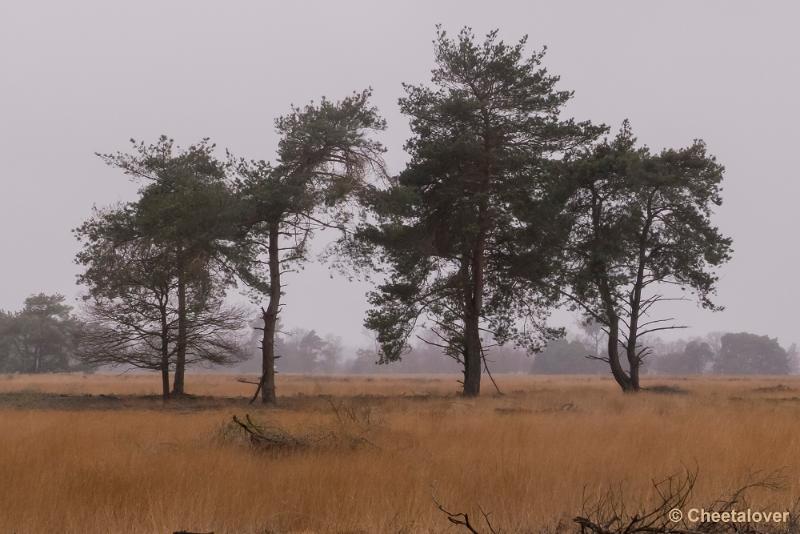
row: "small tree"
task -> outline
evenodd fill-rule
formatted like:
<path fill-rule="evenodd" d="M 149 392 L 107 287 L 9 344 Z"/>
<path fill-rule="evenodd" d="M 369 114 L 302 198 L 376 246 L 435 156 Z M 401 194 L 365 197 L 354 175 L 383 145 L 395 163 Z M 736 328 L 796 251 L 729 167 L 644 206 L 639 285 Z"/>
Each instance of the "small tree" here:
<path fill-rule="evenodd" d="M 739 375 L 744 374 L 772 374 L 777 375 L 788 374 L 790 370 L 790 359 L 786 350 L 782 348 L 776 338 L 741 332 L 743 333 L 729 333 L 722 336 L 721 341 L 721 349 L 713 367 L 714 373 Z"/>
<path fill-rule="evenodd" d="M 72 313 L 72 307 L 65 303 L 65 297 L 59 294 L 49 295 L 40 293 L 26 298 L 22 310 L 15 314 L 5 314 L 1 317 L 4 341 L 0 341 L 0 350 L 6 349 L 6 366 L 7 370 L 29 373 L 40 373 L 69 371 L 73 368 L 76 349 L 82 325 Z"/>
<path fill-rule="evenodd" d="M 174 249 L 141 234 L 136 228 L 137 216 L 134 204 L 117 209 L 99 211 L 74 232 L 83 245 L 75 260 L 85 268 L 78 281 L 89 289 L 84 298 L 89 323 L 82 337 L 79 355 L 84 362 L 94 365 L 128 366 L 159 371 L 162 378 L 162 394 L 165 400 L 170 397 L 169 370 L 175 368 L 179 347 L 185 346 L 183 366 L 198 363 L 227 364 L 242 358 L 242 352 L 235 334 L 246 322 L 245 311 L 223 305 L 221 291 L 204 278 L 193 277 L 185 289 L 185 303 L 182 311 L 179 302 L 180 273 L 174 255 Z M 180 318 L 183 311 L 185 318 L 182 331 Z"/>
<path fill-rule="evenodd" d="M 330 373 L 336 372 L 341 362 L 343 354 L 344 348 L 341 337 L 329 334 L 324 337 L 324 346 L 321 352 L 320 367 L 323 372 Z"/>
<path fill-rule="evenodd" d="M 567 158 L 564 168 L 573 189 L 566 210 L 572 218 L 571 234 L 564 253 L 563 286 L 571 289 L 561 291 L 574 307 L 603 326 L 608 337 L 607 356 L 599 357 L 609 364 L 613 375 L 623 391 L 638 391 L 640 366 L 649 349 L 642 338 L 653 332 L 683 327 L 667 319 L 653 314 L 659 301 L 685 299 L 659 293 L 665 287 L 676 287 L 693 293 L 704 308 L 719 310 L 711 301 L 717 279 L 714 269 L 729 260 L 732 244 L 711 222 L 712 209 L 721 204 L 720 185 L 724 169 L 707 153 L 705 143 L 697 141 L 685 149 L 668 149 L 654 156 L 647 147 L 638 148 L 627 121 L 614 140 L 602 142 Z"/>
<path fill-rule="evenodd" d="M 130 229 L 133 233 L 132 238 L 147 240 L 163 251 L 163 260 L 172 262 L 172 271 L 175 275 L 177 299 L 177 338 L 173 392 L 179 395 L 185 392 L 184 378 L 187 361 L 189 316 L 188 292 L 190 284 L 196 287 L 217 285 L 224 286 L 232 282 L 229 271 L 224 268 L 231 251 L 228 247 L 234 235 L 233 216 L 234 197 L 227 181 L 227 166 L 214 156 L 215 146 L 205 139 L 184 149 L 176 146 L 172 140 L 163 135 L 153 145 L 133 141 L 132 153 L 97 154 L 109 165 L 144 183 L 138 200 L 131 208 L 134 220 Z"/>

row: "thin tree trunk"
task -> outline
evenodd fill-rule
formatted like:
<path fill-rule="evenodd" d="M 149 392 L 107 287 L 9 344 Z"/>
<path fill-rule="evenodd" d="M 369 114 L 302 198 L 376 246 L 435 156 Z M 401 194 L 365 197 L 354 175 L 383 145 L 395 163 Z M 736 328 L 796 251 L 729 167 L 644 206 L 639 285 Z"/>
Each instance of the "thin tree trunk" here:
<path fill-rule="evenodd" d="M 187 324 L 186 289 L 186 282 L 182 270 L 178 276 L 178 333 L 177 340 L 176 363 L 173 386 L 173 394 L 179 396 L 185 394 L 184 380 L 186 359 L 187 343 Z"/>
<path fill-rule="evenodd" d="M 483 291 L 484 283 L 483 274 L 484 234 L 480 229 L 477 241 L 470 258 L 470 267 L 468 271 L 472 275 L 467 277 L 467 285 L 464 320 L 465 324 L 465 349 L 464 353 L 465 367 L 463 389 L 463 394 L 470 397 L 479 396 L 482 371 L 482 349 L 480 335 L 480 320 L 482 311 Z M 478 216 L 479 227 L 483 225 L 485 207 L 481 206 Z"/>
<path fill-rule="evenodd" d="M 620 320 L 614 308 L 613 301 L 608 281 L 604 275 L 600 275 L 600 295 L 604 305 L 604 311 L 608 320 L 608 362 L 610 366 L 613 377 L 624 392 L 635 391 L 639 387 L 634 388 L 630 375 L 626 373 L 621 364 L 619 349 L 619 324 Z"/>
<path fill-rule="evenodd" d="M 638 352 L 638 335 L 642 293 L 644 285 L 644 277 L 647 260 L 647 244 L 653 218 L 652 209 L 654 190 L 648 199 L 647 208 L 647 217 L 644 224 L 639 241 L 638 267 L 636 279 L 630 301 L 630 323 L 627 350 L 627 356 L 629 367 L 630 386 L 632 391 L 640 391 L 639 378 L 641 358 Z"/>
<path fill-rule="evenodd" d="M 630 391 L 634 392 L 638 392 L 640 389 L 639 375 L 640 373 L 640 362 L 638 358 L 636 358 L 630 362 Z"/>
<path fill-rule="evenodd" d="M 483 138 L 483 146 L 485 159 L 480 182 L 477 186 L 478 199 L 477 226 L 477 236 L 469 256 L 469 262 L 466 272 L 465 304 L 464 325 L 464 372 L 463 395 L 470 397 L 480 396 L 480 386 L 482 373 L 483 353 L 480 335 L 480 323 L 482 312 L 484 285 L 484 258 L 486 246 L 488 203 L 486 199 L 493 174 L 493 135 L 488 113 L 485 106 L 482 111 L 484 125 Z"/>
<path fill-rule="evenodd" d="M 161 324 L 161 366 L 162 388 L 162 397 L 165 402 L 170 399 L 169 355 L 169 327 L 167 317 L 166 302 L 162 301 L 160 306 Z"/>
<path fill-rule="evenodd" d="M 275 377 L 275 338 L 280 305 L 281 291 L 279 237 L 279 224 L 271 224 L 269 231 L 269 239 L 268 248 L 269 256 L 270 288 L 268 308 L 262 310 L 264 325 L 262 343 L 262 385 L 261 396 L 263 404 L 274 404 L 276 400 Z"/>
<path fill-rule="evenodd" d="M 626 350 L 627 359 L 629 364 L 629 373 L 630 391 L 639 391 L 639 373 L 641 361 L 637 354 L 638 338 L 638 333 L 639 305 L 637 300 L 633 306 L 631 314 L 627 349 Z"/>
<path fill-rule="evenodd" d="M 607 268 L 601 254 L 593 254 L 593 267 L 594 275 L 599 282 L 599 292 L 603 305 L 605 317 L 608 322 L 608 361 L 613 377 L 624 392 L 630 392 L 638 389 L 638 381 L 635 389 L 630 377 L 622 367 L 619 352 L 619 316 L 615 309 L 610 283 L 607 274 Z M 601 233 L 602 200 L 593 188 L 592 193 L 592 227 L 596 237 Z"/>
<path fill-rule="evenodd" d="M 170 398 L 170 382 L 168 361 L 166 362 L 162 359 L 161 369 L 162 387 L 162 398 L 166 403 Z"/>
<path fill-rule="evenodd" d="M 616 316 L 612 316 L 610 320 L 608 342 L 608 358 L 613 377 L 624 392 L 630 392 L 638 389 L 638 385 L 634 388 L 631 378 L 622 367 L 620 359 L 619 348 L 619 320 Z"/>

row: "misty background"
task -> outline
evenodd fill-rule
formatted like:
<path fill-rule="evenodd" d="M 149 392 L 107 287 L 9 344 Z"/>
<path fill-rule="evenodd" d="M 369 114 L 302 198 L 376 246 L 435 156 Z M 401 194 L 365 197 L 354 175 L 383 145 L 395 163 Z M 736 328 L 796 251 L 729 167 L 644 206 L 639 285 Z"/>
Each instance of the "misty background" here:
<path fill-rule="evenodd" d="M 700 136 L 727 169 L 721 206 L 714 219 L 725 234 L 734 238 L 734 257 L 721 271 L 717 302 L 727 310 L 712 314 L 689 302 L 676 305 L 680 322 L 692 327 L 672 334 L 683 339 L 716 331 L 745 331 L 776 336 L 784 347 L 798 339 L 795 316 L 800 290 L 794 274 L 800 255 L 793 240 L 800 216 L 795 206 L 800 186 L 794 175 L 800 49 L 794 26 L 800 11 L 793 3 L 674 2 L 659 4 L 636 2 L 427 2 L 384 3 L 339 1 L 298 3 L 175 1 L 108 2 L 104 1 L 0 3 L 0 229 L 0 309 L 16 309 L 31 293 L 63 293 L 73 305 L 78 294 L 73 259 L 78 246 L 70 231 L 90 215 L 91 208 L 133 199 L 138 186 L 92 154 L 128 149 L 130 137 L 150 143 L 163 133 L 185 146 L 205 136 L 241 157 L 273 159 L 277 142 L 272 119 L 323 94 L 334 100 L 371 85 L 374 101 L 389 123 L 382 139 L 391 172 L 399 171 L 407 159 L 401 147 L 410 132 L 396 105 L 402 82 L 427 82 L 433 62 L 432 43 L 436 22 L 454 34 L 465 24 L 481 35 L 496 27 L 508 42 L 529 34 L 529 48 L 549 47 L 543 64 L 562 79 L 559 87 L 576 91 L 566 114 L 616 128 L 629 117 L 641 141 L 655 149 L 684 146 Z M 290 275 L 281 319 L 285 330 L 302 327 L 337 336 L 349 347 L 369 345 L 362 328 L 368 284 L 348 281 L 323 265 L 311 264 L 300 275 Z M 554 314 L 552 324 L 575 329 L 576 318 L 563 310 Z"/>

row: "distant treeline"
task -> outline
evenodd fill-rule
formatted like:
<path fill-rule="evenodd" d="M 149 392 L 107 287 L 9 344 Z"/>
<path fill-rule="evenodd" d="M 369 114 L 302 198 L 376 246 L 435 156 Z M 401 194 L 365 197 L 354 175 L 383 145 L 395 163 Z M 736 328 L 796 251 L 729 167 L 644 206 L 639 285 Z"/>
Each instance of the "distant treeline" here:
<path fill-rule="evenodd" d="M 82 358 L 88 338 L 86 324 L 65 301 L 64 296 L 39 293 L 28 297 L 20 310 L 13 312 L 0 311 L 0 373 L 45 373 L 96 370 L 99 366 Z M 784 375 L 798 371 L 798 352 L 796 344 L 784 349 L 774 337 L 742 332 L 738 333 L 712 333 L 700 338 L 667 342 L 654 340 L 652 353 L 645 362 L 644 373 L 678 375 L 717 374 L 737 375 L 748 374 Z M 311 329 L 297 328 L 276 337 L 277 371 L 286 373 L 325 374 L 333 373 L 364 374 L 376 373 L 409 374 L 459 373 L 462 367 L 454 358 L 443 358 L 441 349 L 424 341 L 425 335 L 400 360 L 389 365 L 378 364 L 379 356 L 376 347 L 353 349 L 345 346 L 341 338 Z M 522 349 L 506 346 L 487 351 L 486 363 L 492 373 L 577 374 L 608 374 L 608 364 L 595 356 L 601 354 L 602 332 L 591 323 L 582 327 L 582 332 L 549 342 L 541 352 L 532 356 Z M 241 343 L 239 361 L 219 362 L 234 365 L 237 371 L 260 372 L 260 328 L 256 323 L 249 343 Z M 235 339 L 230 342 L 238 346 Z"/>
<path fill-rule="evenodd" d="M 782 347 L 775 338 L 743 332 L 739 333 L 711 333 L 701 338 L 683 339 L 668 342 L 661 340 L 653 340 L 653 353 L 646 359 L 643 371 L 647 374 L 676 375 L 721 374 L 733 375 L 750 374 L 782 375 L 797 372 L 799 366 L 797 346 Z M 379 365 L 377 349 L 364 347 L 353 349 L 346 347 L 339 337 L 329 334 L 321 334 L 312 329 L 296 328 L 276 338 L 278 359 L 276 365 L 278 372 L 312 374 L 342 373 L 347 374 L 416 374 L 459 373 L 462 368 L 454 358 L 442 358 L 442 350 L 419 340 L 401 360 L 390 365 Z M 601 339 L 596 328 L 589 326 L 564 338 L 551 341 L 540 353 L 531 356 L 525 350 L 507 346 L 494 348 L 486 353 L 487 365 L 492 373 L 574 374 L 579 375 L 608 375 L 608 364 L 595 356 L 601 353 Z M 243 371 L 258 372 L 256 340 L 255 336 L 247 352 L 254 358 L 236 368 Z"/>

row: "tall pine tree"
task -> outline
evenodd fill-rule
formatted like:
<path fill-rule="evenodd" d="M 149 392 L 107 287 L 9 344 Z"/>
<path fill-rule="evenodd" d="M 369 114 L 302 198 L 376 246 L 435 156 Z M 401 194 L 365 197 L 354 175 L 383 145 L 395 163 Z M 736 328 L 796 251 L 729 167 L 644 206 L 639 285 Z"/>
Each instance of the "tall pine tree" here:
<path fill-rule="evenodd" d="M 479 394 L 484 349 L 487 341 L 501 343 L 512 341 L 535 348 L 541 339 L 551 334 L 541 321 L 547 310 L 547 293 L 515 272 L 515 258 L 526 257 L 525 271 L 545 278 L 551 268 L 545 246 L 553 237 L 542 231 L 539 241 L 523 243 L 528 237 L 520 235 L 519 214 L 538 211 L 535 206 L 547 207 L 543 200 L 549 165 L 564 151 L 594 139 L 605 129 L 559 117 L 572 92 L 556 90 L 558 79 L 541 66 L 544 51 L 526 55 L 526 37 L 513 45 L 505 44 L 494 30 L 480 43 L 468 28 L 451 38 L 439 28 L 435 42 L 435 65 L 430 86 L 405 85 L 406 95 L 399 100 L 402 112 L 409 118 L 412 136 L 405 145 L 411 161 L 390 187 L 373 191 L 365 197 L 377 220 L 363 226 L 351 250 L 362 259 L 382 263 L 388 278 L 370 297 L 372 307 L 365 324 L 376 333 L 382 349 L 382 362 L 400 359 L 419 320 L 428 322 L 443 349 L 464 365 L 463 393 L 471 397 Z M 549 224 L 549 218 L 541 211 L 542 224 Z"/>

